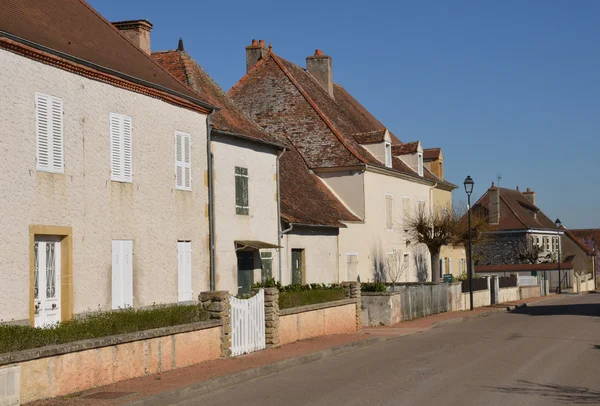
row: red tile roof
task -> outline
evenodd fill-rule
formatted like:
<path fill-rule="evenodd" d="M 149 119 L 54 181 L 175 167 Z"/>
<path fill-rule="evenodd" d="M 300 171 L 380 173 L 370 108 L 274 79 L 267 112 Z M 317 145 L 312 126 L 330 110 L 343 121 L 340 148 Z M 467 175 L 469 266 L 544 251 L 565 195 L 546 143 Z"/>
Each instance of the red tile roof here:
<path fill-rule="evenodd" d="M 575 233 L 576 230 L 569 230 L 564 227 L 560 227 L 570 239 L 574 242 L 588 255 L 593 256 L 597 255 L 596 251 L 598 246 L 598 242 L 600 242 L 600 240 L 596 240 L 596 245 L 593 247 L 588 246 L 582 239 L 586 238 L 585 235 L 579 236 L 579 233 Z M 590 239 L 594 237 L 592 236 Z"/>
<path fill-rule="evenodd" d="M 367 141 L 371 142 L 384 134 L 385 128 L 339 85 L 334 86 L 334 98 L 304 69 L 276 55 L 272 51 L 261 60 L 229 91 L 229 95 L 256 121 L 270 132 L 285 135 L 296 148 L 311 169 L 355 166 L 367 164 L 384 168 L 386 167 L 359 144 L 365 140 L 361 134 L 366 134 Z M 422 179 L 416 172 L 399 162 L 394 162 L 393 169 L 415 178 Z M 400 143 L 397 138 L 393 136 L 393 142 Z"/>
<path fill-rule="evenodd" d="M 48 52 L 64 57 L 71 57 L 90 63 L 100 71 L 124 75 L 144 82 L 148 86 L 175 93 L 202 103 L 198 96 L 155 63 L 149 56 L 133 44 L 112 25 L 83 0 L 64 0 L 58 1 L 36 0 L 3 0 L 0 4 L 0 30 L 30 42 L 26 45 L 48 48 Z"/>
<path fill-rule="evenodd" d="M 393 145 L 392 148 L 392 154 L 395 155 L 403 155 L 417 153 L 418 151 L 418 147 L 419 143 L 420 142 L 416 141 L 415 142 L 403 143 L 405 144 L 397 145 Z"/>
<path fill-rule="evenodd" d="M 490 225 L 490 228 L 495 231 L 506 230 L 525 230 L 529 229 L 556 230 L 554 222 L 549 218 L 536 206 L 531 203 L 520 191 L 503 188 L 497 188 L 499 192 L 500 204 L 500 220 L 498 225 Z M 488 216 L 489 200 L 489 191 L 487 191 L 473 206 L 473 211 L 479 211 Z"/>
<path fill-rule="evenodd" d="M 338 227 L 344 225 L 339 221 L 360 221 L 331 192 L 316 175 L 311 174 L 307 166 L 298 152 L 285 137 L 278 136 L 276 132 L 270 134 L 261 128 L 245 114 L 221 88 L 212 79 L 187 52 L 180 50 L 153 52 L 152 57 L 173 75 L 211 103 L 222 109 L 214 114 L 212 122 L 214 129 L 284 145 L 289 149 L 280 160 L 280 176 L 281 210 L 282 218 L 287 222 Z"/>
<path fill-rule="evenodd" d="M 424 160 L 434 160 L 439 158 L 441 154 L 441 148 L 429 148 L 423 150 L 424 158 Z"/>
<path fill-rule="evenodd" d="M 475 266 L 475 272 L 478 273 L 510 272 L 544 271 L 557 271 L 559 268 L 557 262 L 551 263 L 525 264 L 489 265 L 479 265 Z M 560 267 L 561 270 L 573 270 L 573 262 L 574 256 L 569 256 L 565 262 L 561 262 Z"/>

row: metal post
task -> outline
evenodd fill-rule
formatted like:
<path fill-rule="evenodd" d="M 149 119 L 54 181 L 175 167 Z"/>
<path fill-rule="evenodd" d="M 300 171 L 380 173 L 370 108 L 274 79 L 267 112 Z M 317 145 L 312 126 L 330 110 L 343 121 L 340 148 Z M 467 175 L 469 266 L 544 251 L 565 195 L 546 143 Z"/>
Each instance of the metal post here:
<path fill-rule="evenodd" d="M 473 304 L 473 289 L 472 282 L 473 284 L 472 271 L 472 246 L 471 217 L 471 213 L 470 194 L 468 194 L 468 229 L 469 251 L 468 274 L 469 286 L 470 310 L 472 311 L 474 307 Z"/>
<path fill-rule="evenodd" d="M 559 233 L 560 228 L 558 228 L 557 233 L 558 242 L 557 240 L 558 248 L 558 256 L 557 260 L 558 264 L 558 275 L 559 279 L 558 284 L 558 294 L 561 294 L 561 264 L 560 239 L 560 231 Z"/>

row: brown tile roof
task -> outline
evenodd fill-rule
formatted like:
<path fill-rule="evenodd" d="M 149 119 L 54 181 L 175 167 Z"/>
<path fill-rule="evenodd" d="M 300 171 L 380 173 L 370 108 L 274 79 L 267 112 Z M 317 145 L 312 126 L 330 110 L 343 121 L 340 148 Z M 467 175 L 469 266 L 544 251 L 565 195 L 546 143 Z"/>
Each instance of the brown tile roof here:
<path fill-rule="evenodd" d="M 172 75 L 195 91 L 203 99 L 221 109 L 212 116 L 211 123 L 215 129 L 242 135 L 277 144 L 281 144 L 282 140 L 268 133 L 261 128 L 244 113 L 219 86 L 199 65 L 187 52 L 180 50 L 152 52 L 152 58 Z"/>
<path fill-rule="evenodd" d="M 439 158 L 441 153 L 441 149 L 439 148 L 430 148 L 426 149 L 423 149 L 424 160 L 434 160 Z"/>
<path fill-rule="evenodd" d="M 500 220 L 498 225 L 490 225 L 491 229 L 496 231 L 505 230 L 525 230 L 529 229 L 556 230 L 554 222 L 549 218 L 536 206 L 531 203 L 520 191 L 503 188 L 498 188 L 500 199 Z M 473 205 L 473 210 L 488 215 L 489 190 Z M 533 215 L 537 212 L 537 216 Z"/>
<path fill-rule="evenodd" d="M 600 245 L 600 229 L 595 228 L 597 229 L 571 229 L 569 230 L 572 234 L 581 239 L 592 240 L 594 240 L 599 247 Z"/>
<path fill-rule="evenodd" d="M 552 263 L 524 264 L 493 265 L 479 265 L 475 266 L 475 273 L 481 273 L 506 272 L 516 272 L 539 271 L 558 271 L 558 263 L 554 262 Z M 575 256 L 572 255 L 566 258 L 566 260 L 560 264 L 560 270 L 573 270 L 573 261 Z"/>
<path fill-rule="evenodd" d="M 270 132 L 285 135 L 296 148 L 311 169 L 355 166 L 367 164 L 384 168 L 385 166 L 362 147 L 357 139 L 364 140 L 361 134 L 367 133 L 367 139 L 372 140 L 383 134 L 384 127 L 340 86 L 334 86 L 334 98 L 304 69 L 270 52 L 267 56 L 261 60 L 229 91 L 229 95 L 256 121 Z M 402 163 L 394 162 L 393 169 L 406 175 L 421 179 L 415 172 Z M 400 143 L 397 138 L 393 137 L 393 142 Z"/>
<path fill-rule="evenodd" d="M 88 62 L 106 70 L 114 71 L 199 101 L 197 95 L 170 75 L 153 61 L 148 55 L 135 46 L 112 25 L 83 0 L 65 0 L 57 1 L 35 0 L 3 0 L 0 4 L 0 30 L 60 53 Z"/>
<path fill-rule="evenodd" d="M 596 255 L 596 251 L 600 240 L 595 240 L 596 244 L 592 247 L 588 246 L 582 239 L 586 239 L 585 235 L 581 236 L 574 232 L 578 230 L 569 230 L 564 227 L 560 227 L 570 239 L 584 251 L 587 255 L 594 256 Z M 589 239 L 595 238 L 592 235 Z"/>
<path fill-rule="evenodd" d="M 392 148 L 392 154 L 395 155 L 403 155 L 417 153 L 418 149 L 418 145 L 419 143 L 420 142 L 416 141 L 415 142 L 403 143 L 405 144 L 397 145 L 393 145 Z"/>
<path fill-rule="evenodd" d="M 221 110 L 214 114 L 212 122 L 215 129 L 251 137 L 283 145 L 289 148 L 280 161 L 280 175 L 281 209 L 282 218 L 287 222 L 338 227 L 343 226 L 339 221 L 359 221 L 331 192 L 316 175 L 311 174 L 307 166 L 298 152 L 285 137 L 279 136 L 275 133 L 271 134 L 261 128 L 245 114 L 221 88 L 212 79 L 187 52 L 178 50 L 151 53 L 153 58 L 172 74 Z"/>

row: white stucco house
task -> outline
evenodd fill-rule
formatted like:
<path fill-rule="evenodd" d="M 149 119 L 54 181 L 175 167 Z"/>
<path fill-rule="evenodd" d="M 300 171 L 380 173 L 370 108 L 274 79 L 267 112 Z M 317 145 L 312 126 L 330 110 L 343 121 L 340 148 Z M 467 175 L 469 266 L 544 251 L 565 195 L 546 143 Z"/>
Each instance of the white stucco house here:
<path fill-rule="evenodd" d="M 433 190 L 441 188 L 451 191 L 455 186 L 433 175 L 424 165 L 423 150 L 419 142 L 404 144 L 373 116 L 341 86 L 333 82 L 332 59 L 319 51 L 306 59 L 306 70 L 278 56 L 262 42 L 254 42 L 246 50 L 247 73 L 229 92 L 234 101 L 258 123 L 270 133 L 283 135 L 295 149 L 306 166 L 346 209 L 350 214 L 336 218 L 340 224 L 337 242 L 337 275 L 333 275 L 337 281 L 353 280 L 370 281 L 378 278 L 378 273 L 391 266 L 397 267 L 398 281 L 431 280 L 430 258 L 426 248 L 410 240 L 403 228 L 404 218 L 421 204 L 432 208 Z M 293 257 L 291 275 L 309 275 L 309 269 L 294 269 L 297 262 Z"/>
<path fill-rule="evenodd" d="M 0 4 L 0 150 L 0 206 L 3 212 L 0 223 L 9 239 L 1 247 L 0 320 L 40 326 L 70 319 L 73 315 L 90 311 L 188 301 L 209 288 L 208 221 L 204 213 L 208 203 L 208 189 L 204 179 L 207 166 L 207 118 L 214 108 L 162 69 L 143 49 L 149 42 L 137 46 L 83 1 L 67 0 L 59 2 L 6 0 Z M 134 28 L 143 32 L 150 24 L 140 20 Z"/>

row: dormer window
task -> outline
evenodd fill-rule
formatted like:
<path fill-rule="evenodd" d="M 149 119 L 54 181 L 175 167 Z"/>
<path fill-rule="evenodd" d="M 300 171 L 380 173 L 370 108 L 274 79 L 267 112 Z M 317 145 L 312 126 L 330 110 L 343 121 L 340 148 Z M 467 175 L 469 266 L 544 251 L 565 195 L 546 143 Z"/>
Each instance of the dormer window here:
<path fill-rule="evenodd" d="M 417 154 L 418 158 L 418 174 L 419 176 L 423 176 L 423 154 L 424 153 L 420 152 Z"/>
<path fill-rule="evenodd" d="M 385 142 L 385 166 L 391 168 L 392 166 L 392 150 L 391 143 L 389 142 Z"/>

